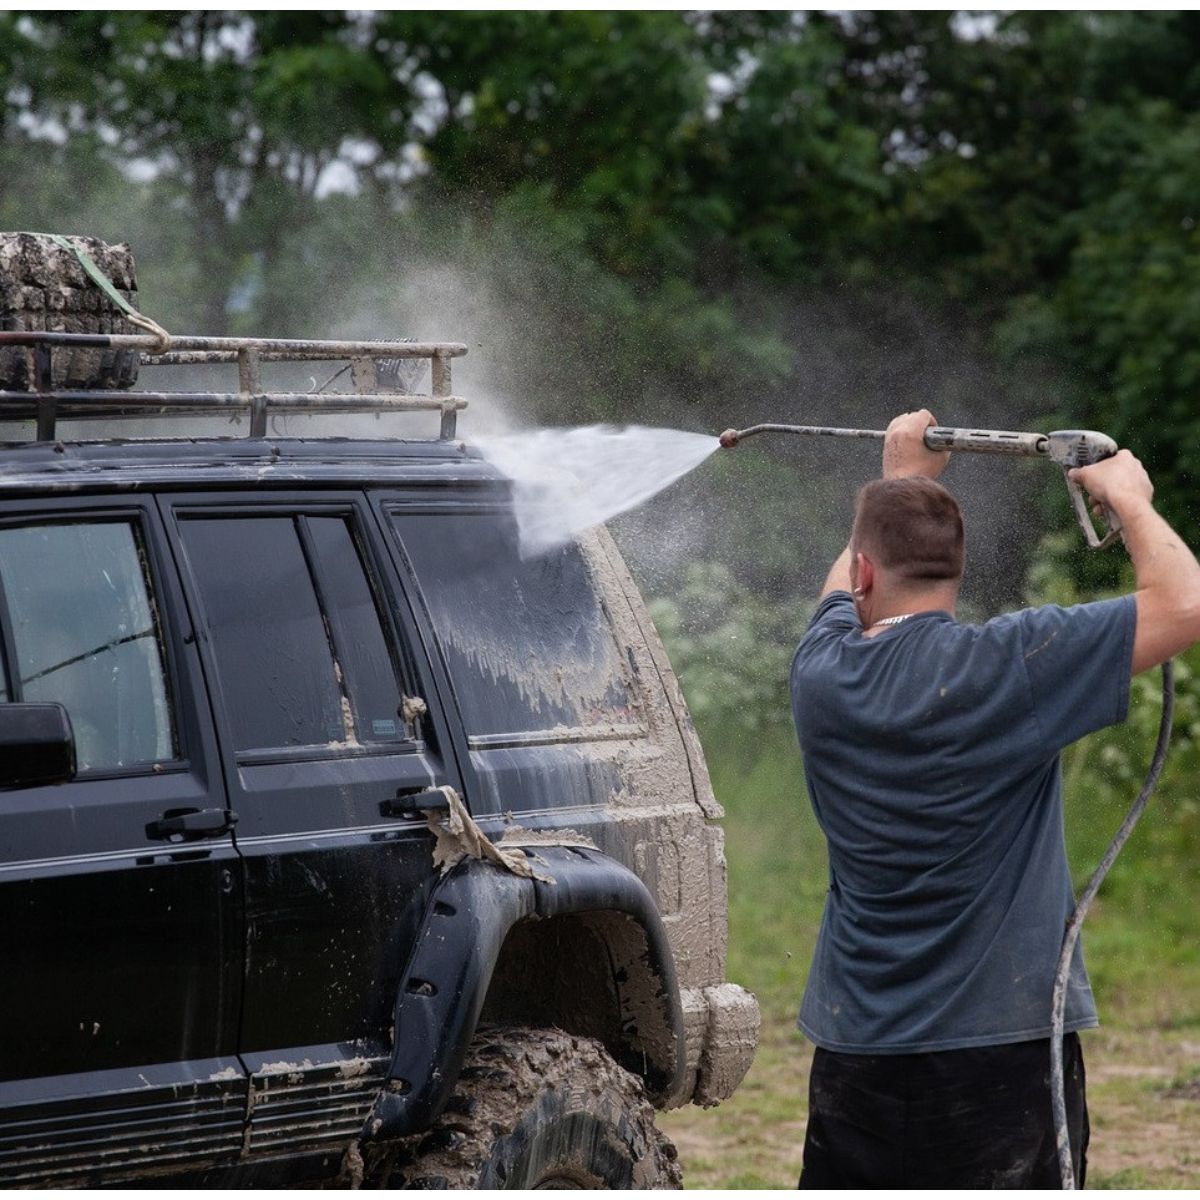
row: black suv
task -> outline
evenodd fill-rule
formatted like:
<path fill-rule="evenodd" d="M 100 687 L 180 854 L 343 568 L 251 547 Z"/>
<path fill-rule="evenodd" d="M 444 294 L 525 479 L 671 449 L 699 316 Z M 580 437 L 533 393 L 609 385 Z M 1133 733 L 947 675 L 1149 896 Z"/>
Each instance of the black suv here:
<path fill-rule="evenodd" d="M 508 482 L 455 435 L 450 366 L 461 344 L 346 343 L 1 332 L 0 350 L 27 356 L 34 389 L 0 392 L 0 416 L 37 422 L 35 440 L 0 449 L 0 1184 L 68 1186 L 136 1182 L 217 1185 L 387 1182 L 395 1186 L 678 1186 L 675 1151 L 653 1126 L 653 1108 L 720 1101 L 736 1088 L 753 1054 L 759 1012 L 752 996 L 724 981 L 726 923 L 723 842 L 702 754 L 662 646 L 612 541 L 601 531 L 533 560 L 520 557 Z M 161 364 L 237 363 L 237 391 L 61 390 L 53 358 L 92 351 Z M 440 437 L 426 441 L 272 437 L 271 413 L 431 409 L 441 415 Z M 63 442 L 66 421 L 180 412 L 248 414 L 248 437 Z M 285 359 L 347 362 L 354 393 L 269 392 L 261 364 Z M 430 393 L 408 395 L 396 363 L 431 362 Z"/>

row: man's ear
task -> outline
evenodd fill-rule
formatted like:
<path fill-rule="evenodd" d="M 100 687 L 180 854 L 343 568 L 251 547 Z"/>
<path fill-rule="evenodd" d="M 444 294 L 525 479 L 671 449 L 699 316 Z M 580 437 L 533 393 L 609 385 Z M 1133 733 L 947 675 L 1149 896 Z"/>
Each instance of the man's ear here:
<path fill-rule="evenodd" d="M 859 551 L 854 556 L 851 566 L 851 573 L 852 583 L 857 594 L 867 595 L 873 587 L 874 579 L 874 566 L 869 557 Z"/>

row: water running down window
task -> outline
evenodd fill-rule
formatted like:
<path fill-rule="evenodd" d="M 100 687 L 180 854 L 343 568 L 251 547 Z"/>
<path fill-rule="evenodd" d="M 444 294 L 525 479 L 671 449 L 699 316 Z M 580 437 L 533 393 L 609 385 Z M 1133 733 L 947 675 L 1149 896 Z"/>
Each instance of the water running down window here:
<path fill-rule="evenodd" d="M 640 723 L 640 716 L 622 662 L 621 653 L 580 548 L 575 543 L 522 559 L 512 512 L 500 509 L 466 514 L 396 512 L 393 518 L 426 600 L 451 675 L 468 734 L 484 740 L 527 734 L 586 738 Z"/>

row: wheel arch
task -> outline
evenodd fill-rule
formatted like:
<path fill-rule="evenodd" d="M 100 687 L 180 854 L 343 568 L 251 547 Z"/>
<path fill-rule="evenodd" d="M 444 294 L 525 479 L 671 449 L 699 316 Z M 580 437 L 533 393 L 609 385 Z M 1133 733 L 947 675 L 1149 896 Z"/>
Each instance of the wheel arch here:
<path fill-rule="evenodd" d="M 511 1021 L 523 999 L 547 1020 L 602 1041 L 616 1060 L 642 1079 L 651 1100 L 664 1102 L 681 1088 L 686 1070 L 684 1025 L 673 959 L 662 920 L 647 888 L 630 869 L 592 848 L 537 846 L 541 872 L 555 882 L 519 877 L 488 863 L 467 859 L 434 885 L 413 950 L 401 978 L 395 1009 L 393 1057 L 382 1089 L 362 1130 L 364 1142 L 403 1136 L 422 1130 L 439 1115 L 455 1084 L 470 1041 L 483 1014 Z M 571 998 L 583 995 L 569 971 L 581 971 L 580 984 L 594 983 L 597 992 L 572 1008 Z M 567 962 L 555 961 L 554 946 L 569 947 Z"/>

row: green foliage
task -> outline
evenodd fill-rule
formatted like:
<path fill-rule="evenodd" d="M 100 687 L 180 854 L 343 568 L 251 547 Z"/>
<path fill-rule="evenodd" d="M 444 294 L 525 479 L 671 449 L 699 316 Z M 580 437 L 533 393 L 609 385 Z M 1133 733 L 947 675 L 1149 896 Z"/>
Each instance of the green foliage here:
<path fill-rule="evenodd" d="M 1158 496 L 1194 536 L 1200 525 L 1190 503 L 1198 466 L 1195 447 L 1200 444 L 1200 413 L 1194 399 L 1200 387 L 1200 352 L 1195 339 L 1200 305 L 1200 113 L 1182 118 L 1164 101 L 1148 101 L 1133 110 L 1102 110 L 1089 135 L 1089 149 L 1115 185 L 1077 217 L 1081 233 L 1059 299 L 1069 338 L 1084 338 L 1092 351 L 1091 372 L 1105 384 L 1096 410 L 1115 435 L 1136 445 L 1159 483 Z"/>
<path fill-rule="evenodd" d="M 602 261 L 620 275 L 661 267 L 688 268 L 691 258 L 686 240 L 668 217 L 685 216 L 675 206 L 690 199 L 680 167 L 689 142 L 698 135 L 695 118 L 704 101 L 704 71 L 691 29 L 677 15 L 662 13 L 395 13 L 385 16 L 381 30 L 406 46 L 443 87 L 449 113 L 425 142 L 440 188 L 492 197 L 532 186 L 585 222 L 590 243 Z"/>
<path fill-rule="evenodd" d="M 704 195 L 719 195 L 724 203 L 709 222 L 708 242 L 721 233 L 734 242 L 746 260 L 779 279 L 819 278 L 834 268 L 852 269 L 855 256 L 871 244 L 880 214 L 895 188 L 883 172 L 884 152 L 876 129 L 845 115 L 852 85 L 843 72 L 843 49 L 823 22 L 780 29 L 754 47 L 754 70 L 735 70 L 716 117 L 710 121 L 694 179 Z"/>
<path fill-rule="evenodd" d="M 391 89 L 387 64 L 356 36 L 356 24 L 350 15 L 318 13 L 146 12 L 98 11 L 26 14 L 13 23 L 1 51 L 13 85 L 7 93 L 6 132 L 12 141 L 18 113 L 33 114 L 41 126 L 33 141 L 46 151 L 64 136 L 90 147 L 92 158 L 123 168 L 137 162 L 154 174 L 156 203 L 179 210 L 199 301 L 199 322 L 215 333 L 225 330 L 230 294 L 236 291 L 246 255 L 277 253 L 282 228 L 302 226 L 310 216 L 320 175 L 347 138 L 362 138 L 394 154 L 404 138 L 386 103 Z"/>
<path fill-rule="evenodd" d="M 736 738 L 749 737 L 790 725 L 788 670 L 791 654 L 808 615 L 785 606 L 772 603 L 738 583 L 724 563 L 692 562 L 686 567 L 680 587 L 670 595 L 651 601 L 651 614 L 667 646 L 695 719 L 706 728 L 719 729 Z"/>

